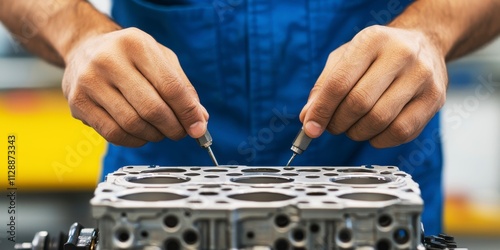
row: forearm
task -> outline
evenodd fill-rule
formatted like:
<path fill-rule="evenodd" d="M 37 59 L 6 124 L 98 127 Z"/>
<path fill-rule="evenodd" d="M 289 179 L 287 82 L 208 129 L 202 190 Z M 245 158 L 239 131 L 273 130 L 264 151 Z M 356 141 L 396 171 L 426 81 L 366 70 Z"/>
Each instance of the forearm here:
<path fill-rule="evenodd" d="M 20 1 L 4 0 L 0 0 L 0 19 L 18 41 L 25 47 L 32 52 L 54 64 L 65 67 L 67 54 L 82 41 L 91 36 L 112 31 L 119 29 L 119 26 L 103 14 L 98 11 L 88 2 L 81 0 L 46 0 L 42 1 L 36 0 L 24 0 Z"/>
<path fill-rule="evenodd" d="M 500 31 L 500 0 L 482 0 L 478 1 L 462 0 L 420 0 L 411 5 L 398 17 L 388 25 L 394 27 L 412 29 L 421 31 L 434 42 L 437 48 L 448 61 L 457 58 L 474 50 L 493 39 Z"/>

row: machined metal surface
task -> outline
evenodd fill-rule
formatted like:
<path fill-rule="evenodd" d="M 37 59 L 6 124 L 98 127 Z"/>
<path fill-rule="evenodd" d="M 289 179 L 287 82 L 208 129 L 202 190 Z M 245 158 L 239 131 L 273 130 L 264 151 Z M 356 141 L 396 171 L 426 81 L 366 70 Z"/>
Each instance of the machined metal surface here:
<path fill-rule="evenodd" d="M 162 167 L 154 166 L 126 166 L 107 176 L 107 180 L 99 185 L 91 202 L 93 215 L 97 219 L 99 234 L 98 249 L 148 249 L 153 250 L 198 249 L 310 249 L 420 249 L 420 216 L 423 204 L 418 186 L 409 175 L 391 166 L 327 167 L 259 167 L 237 166 L 202 167 Z"/>

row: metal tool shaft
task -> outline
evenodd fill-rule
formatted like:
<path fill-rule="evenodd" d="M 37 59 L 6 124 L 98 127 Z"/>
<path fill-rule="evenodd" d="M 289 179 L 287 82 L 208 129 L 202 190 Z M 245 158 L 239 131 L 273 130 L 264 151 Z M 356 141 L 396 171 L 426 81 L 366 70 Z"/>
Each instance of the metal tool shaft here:
<path fill-rule="evenodd" d="M 218 166 L 218 163 L 214 154 L 210 146 L 212 145 L 212 138 L 208 130 L 207 130 L 205 134 L 201 137 L 196 139 L 196 140 L 200 147 L 206 149 L 213 162 L 215 166 Z"/>
<path fill-rule="evenodd" d="M 292 162 L 296 156 L 301 154 L 307 149 L 309 145 L 312 140 L 313 139 L 308 136 L 307 136 L 303 128 L 302 128 L 297 135 L 291 147 L 293 154 L 286 166 L 289 166 Z"/>

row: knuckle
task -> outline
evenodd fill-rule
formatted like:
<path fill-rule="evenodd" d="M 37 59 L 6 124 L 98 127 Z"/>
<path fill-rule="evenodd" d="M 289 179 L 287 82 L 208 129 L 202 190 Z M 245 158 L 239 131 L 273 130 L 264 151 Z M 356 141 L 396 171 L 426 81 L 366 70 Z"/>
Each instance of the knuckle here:
<path fill-rule="evenodd" d="M 164 135 L 160 134 L 156 135 L 155 135 L 151 137 L 151 141 L 154 142 L 158 142 L 164 139 L 165 137 Z"/>
<path fill-rule="evenodd" d="M 150 40 L 153 39 L 151 36 L 139 29 L 135 28 L 126 28 L 128 29 L 124 29 L 122 35 L 119 37 L 118 44 L 122 49 L 127 49 L 125 50 L 131 51 L 136 54 L 141 53 L 145 53 L 145 48 L 150 45 Z"/>
<path fill-rule="evenodd" d="M 425 80 L 426 79 L 432 78 L 434 70 L 433 70 L 431 66 L 423 62 L 420 62 L 417 67 L 417 74 L 420 78 Z"/>
<path fill-rule="evenodd" d="M 361 43 L 365 43 L 368 41 L 381 41 L 386 39 L 387 37 L 387 31 L 386 27 L 379 25 L 372 25 L 360 31 L 356 37 Z"/>
<path fill-rule="evenodd" d="M 95 128 L 97 131 L 101 131 L 101 135 L 108 141 L 114 144 L 121 145 L 128 145 L 127 134 L 120 128 L 118 126 L 106 125 L 102 123 L 97 123 Z"/>
<path fill-rule="evenodd" d="M 391 145 L 385 143 L 387 142 L 385 142 L 381 139 L 376 140 L 374 139 L 370 139 L 369 142 L 371 145 L 372 146 L 377 149 L 381 149 L 386 147 L 395 146 L 397 145 Z"/>
<path fill-rule="evenodd" d="M 395 54 L 398 58 L 399 60 L 397 61 L 404 61 L 406 62 L 413 61 L 416 59 L 416 55 L 414 51 L 409 47 L 405 44 L 401 43 L 398 46 L 398 48 Z"/>
<path fill-rule="evenodd" d="M 180 128 L 175 129 L 169 130 L 169 132 L 166 136 L 170 139 L 176 141 L 177 141 L 185 137 L 187 134 L 184 129 Z"/>
<path fill-rule="evenodd" d="M 149 122 L 153 124 L 160 124 L 165 121 L 164 117 L 166 113 L 165 108 L 165 104 L 161 102 L 154 102 L 150 103 L 144 103 L 138 111 L 138 114 L 144 119 Z"/>
<path fill-rule="evenodd" d="M 414 130 L 412 125 L 408 121 L 402 120 L 396 120 L 389 126 L 389 130 L 388 131 L 392 136 L 393 140 L 399 143 L 403 143 L 409 141 L 412 137 L 414 133 Z"/>
<path fill-rule="evenodd" d="M 135 134 L 139 134 L 144 132 L 146 125 L 142 120 L 141 118 L 135 115 L 128 115 L 123 118 L 122 124 L 124 130 L 131 133 Z"/>
<path fill-rule="evenodd" d="M 335 135 L 339 135 L 340 134 L 344 131 L 339 128 L 334 121 L 332 122 L 330 122 L 327 126 L 326 130 L 331 133 Z"/>
<path fill-rule="evenodd" d="M 138 28 L 134 27 L 131 27 L 123 29 L 124 32 L 127 32 L 125 33 L 132 36 L 137 35 L 142 35 L 144 32 Z"/>
<path fill-rule="evenodd" d="M 346 131 L 346 136 L 352 140 L 357 141 L 363 141 L 365 138 L 361 136 L 361 135 L 358 128 L 352 128 Z"/>
<path fill-rule="evenodd" d="M 106 52 L 101 52 L 96 54 L 92 60 L 92 64 L 98 69 L 105 69 L 111 66 L 112 65 L 116 64 L 114 57 L 115 57 L 115 53 L 114 55 L 111 51 L 104 51 Z"/>
<path fill-rule="evenodd" d="M 169 74 L 164 74 L 159 82 L 159 87 L 162 92 L 171 99 L 181 98 L 186 90 L 185 86 L 181 84 L 179 79 L 173 75 Z"/>
<path fill-rule="evenodd" d="M 198 104 L 197 106 L 194 102 L 190 102 L 190 103 L 184 106 L 178 111 L 176 112 L 177 116 L 181 122 L 182 123 L 190 125 L 198 120 L 198 118 L 200 113 L 198 109 Z"/>
<path fill-rule="evenodd" d="M 445 88 L 435 84 L 433 84 L 429 91 L 428 90 L 424 100 L 432 107 L 435 107 L 436 111 L 440 109 L 440 108 L 444 106 L 446 99 L 446 92 Z"/>
<path fill-rule="evenodd" d="M 312 108 L 311 107 L 312 116 L 320 119 L 324 121 L 329 121 L 332 115 L 332 112 L 328 106 L 328 105 L 323 104 L 319 104 Z"/>
<path fill-rule="evenodd" d="M 390 123 L 392 121 L 391 118 L 391 114 L 386 110 L 377 109 L 373 110 L 367 114 L 367 120 L 369 124 L 373 129 L 374 130 L 378 130 L 386 128 Z"/>
<path fill-rule="evenodd" d="M 355 115 L 359 115 L 357 116 L 363 115 L 370 111 L 374 103 L 370 94 L 363 90 L 352 90 L 347 96 L 344 101 L 348 110 Z"/>
<path fill-rule="evenodd" d="M 89 100 L 82 94 L 79 93 L 79 91 L 73 91 L 68 97 L 68 104 L 70 108 L 71 113 L 73 117 L 82 120 L 81 114 L 85 114 L 86 112 L 85 111 L 89 104 L 88 105 Z"/>
<path fill-rule="evenodd" d="M 336 72 L 332 72 L 329 77 L 328 81 L 328 85 L 323 89 L 326 93 L 328 96 L 332 97 L 343 98 L 351 89 L 351 77 L 347 71 L 343 70 L 337 70 Z"/>

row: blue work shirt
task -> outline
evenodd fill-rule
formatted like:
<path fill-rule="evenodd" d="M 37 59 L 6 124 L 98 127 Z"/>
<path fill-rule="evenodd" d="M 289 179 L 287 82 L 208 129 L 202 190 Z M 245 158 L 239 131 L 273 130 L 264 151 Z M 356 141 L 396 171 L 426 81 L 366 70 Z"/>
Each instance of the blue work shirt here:
<path fill-rule="evenodd" d="M 290 146 L 301 125 L 298 116 L 308 97 L 310 91 L 323 68 L 329 53 L 348 41 L 363 28 L 375 24 L 385 24 L 401 13 L 411 0 L 304 0 L 284 1 L 256 0 L 121 0 L 113 2 L 112 15 L 117 23 L 124 27 L 136 27 L 150 34 L 158 41 L 176 53 L 185 72 L 197 91 L 201 101 L 210 114 L 208 127 L 214 140 L 212 148 L 220 164 L 259 165 L 284 165 L 291 156 Z M 367 142 L 355 142 L 343 135 L 336 136 L 326 133 L 313 141 L 307 151 L 295 159 L 293 165 L 321 165 L 332 166 L 373 164 L 382 165 L 394 165 L 411 174 L 420 185 L 425 205 L 422 219 L 426 229 L 426 234 L 436 234 L 441 231 L 442 197 L 441 179 L 442 167 L 442 154 L 439 130 L 439 116 L 435 115 L 418 138 L 411 142 L 397 147 L 385 149 L 375 149 Z M 157 143 L 149 143 L 140 148 L 131 148 L 109 145 L 104 162 L 104 175 L 126 165 L 144 165 L 155 164 L 169 166 L 202 165 L 213 165 L 206 151 L 200 148 L 192 138 L 185 138 L 179 141 L 164 140 Z"/>

